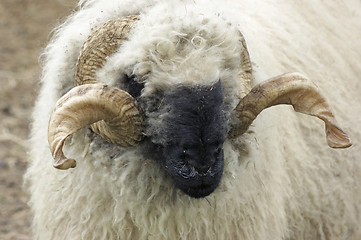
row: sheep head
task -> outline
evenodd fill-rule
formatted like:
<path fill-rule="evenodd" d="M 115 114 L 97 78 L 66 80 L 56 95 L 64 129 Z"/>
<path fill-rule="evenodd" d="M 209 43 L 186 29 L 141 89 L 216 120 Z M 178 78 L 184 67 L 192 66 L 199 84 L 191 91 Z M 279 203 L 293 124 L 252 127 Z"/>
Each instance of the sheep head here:
<path fill-rule="evenodd" d="M 226 139 L 239 137 L 245 132 L 256 117 L 263 109 L 279 104 L 291 104 L 296 111 L 310 115 L 316 116 L 325 122 L 327 140 L 330 147 L 339 148 L 349 147 L 351 143 L 349 138 L 339 127 L 326 101 L 314 83 L 299 73 L 289 73 L 276 77 L 256 86 L 252 90 L 240 95 L 239 103 L 233 111 L 237 119 L 234 123 L 227 119 L 221 81 L 208 85 L 187 86 L 183 85 L 172 86 L 172 89 L 160 90 L 154 95 L 143 97 L 140 91 L 147 86 L 135 81 L 136 76 L 128 76 L 128 88 L 123 90 L 97 83 L 95 74 L 96 70 L 102 67 L 107 57 L 113 53 L 123 43 L 138 20 L 137 15 L 109 21 L 91 35 L 83 46 L 77 65 L 76 86 L 57 101 L 49 123 L 49 144 L 54 160 L 54 168 L 67 169 L 76 165 L 75 160 L 66 158 L 62 151 L 65 139 L 80 128 L 90 124 L 93 131 L 108 141 L 125 147 L 134 146 L 142 142 L 150 143 L 160 162 L 172 178 L 176 187 L 193 197 L 204 197 L 210 194 L 218 187 L 223 171 L 223 144 Z M 239 43 L 241 47 L 240 84 L 245 85 L 244 89 L 251 89 L 252 68 L 244 38 L 241 33 Z M 151 125 L 161 117 L 161 124 Z"/>
<path fill-rule="evenodd" d="M 149 123 L 148 126 L 156 129 L 150 130 L 150 142 L 148 147 L 151 147 L 155 157 L 172 177 L 176 187 L 193 197 L 203 197 L 208 195 L 213 192 L 220 182 L 223 171 L 223 144 L 227 136 L 228 128 L 226 124 L 226 113 L 223 102 L 224 98 L 220 81 L 211 86 L 205 86 L 191 87 L 181 86 L 165 93 L 160 102 L 162 111 L 153 113 L 161 117 L 156 117 L 155 119 L 163 118 L 156 124 Z M 146 112 L 150 112 L 148 106 L 145 105 Z"/>

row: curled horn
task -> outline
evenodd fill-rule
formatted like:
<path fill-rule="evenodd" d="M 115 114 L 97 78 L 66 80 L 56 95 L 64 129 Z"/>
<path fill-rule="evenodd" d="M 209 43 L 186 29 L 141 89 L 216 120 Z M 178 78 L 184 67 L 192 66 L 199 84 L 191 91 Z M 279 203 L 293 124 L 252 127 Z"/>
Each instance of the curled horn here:
<path fill-rule="evenodd" d="M 136 16 L 129 16 L 117 19 L 110 20 L 97 30 L 92 33 L 83 46 L 77 64 L 77 69 L 75 82 L 76 86 L 62 97 L 58 101 L 50 118 L 48 133 L 48 138 L 49 144 L 54 160 L 54 168 L 67 169 L 76 166 L 76 161 L 65 157 L 62 150 L 65 141 L 68 136 L 85 126 L 91 124 L 91 129 L 109 142 L 123 146 L 135 146 L 143 137 L 143 115 L 141 110 L 138 106 L 136 100 L 126 92 L 120 89 L 97 83 L 95 75 L 97 70 L 103 66 L 107 57 L 113 53 L 119 48 L 120 44 L 126 40 L 130 31 L 134 26 L 139 17 Z"/>
<path fill-rule="evenodd" d="M 328 145 L 333 148 L 346 148 L 352 145 L 350 139 L 345 132 L 340 129 L 334 116 L 326 100 L 319 91 L 316 85 L 310 80 L 299 73 L 288 73 L 273 78 L 263 83 L 256 85 L 251 91 L 251 92 L 241 99 L 235 110 L 236 117 L 239 119 L 238 123 L 234 126 L 230 133 L 230 137 L 235 137 L 239 136 L 245 132 L 253 121 L 262 110 L 275 105 L 282 104 L 288 104 L 292 105 L 295 111 L 306 114 L 318 117 L 325 122 L 326 130 L 326 136 Z"/>
<path fill-rule="evenodd" d="M 253 79 L 253 71 L 251 62 L 248 50 L 245 39 L 242 33 L 238 32 L 240 36 L 239 42 L 240 42 L 241 49 L 240 54 L 241 59 L 241 63 L 239 67 L 239 71 L 238 76 L 240 80 L 241 84 L 238 85 L 239 89 L 239 98 L 242 98 L 246 96 L 251 90 Z"/>
<path fill-rule="evenodd" d="M 97 83 L 95 75 L 97 70 L 102 67 L 106 61 L 107 57 L 114 53 L 124 41 L 126 41 L 131 30 L 132 30 L 139 19 L 139 16 L 126 16 L 121 18 L 116 19 L 112 19 L 108 21 L 101 27 L 94 31 L 88 38 L 83 45 L 78 59 L 77 66 L 77 70 L 75 80 L 76 85 L 81 85 L 89 83 Z"/>
<path fill-rule="evenodd" d="M 113 88 L 103 84 L 87 84 L 72 89 L 59 100 L 56 105 L 50 118 L 48 135 L 49 139 L 50 148 L 54 158 L 54 167 L 61 169 L 66 169 L 71 167 L 75 167 L 76 163 L 74 159 L 67 159 L 62 152 L 63 145 L 67 137 L 81 128 L 87 125 L 98 122 L 103 124 L 98 124 L 99 129 L 102 133 L 103 138 L 112 143 L 123 146 L 132 146 L 142 139 L 141 130 L 143 118 L 142 114 L 138 109 L 136 100 L 129 95 L 128 93 L 117 88 Z"/>

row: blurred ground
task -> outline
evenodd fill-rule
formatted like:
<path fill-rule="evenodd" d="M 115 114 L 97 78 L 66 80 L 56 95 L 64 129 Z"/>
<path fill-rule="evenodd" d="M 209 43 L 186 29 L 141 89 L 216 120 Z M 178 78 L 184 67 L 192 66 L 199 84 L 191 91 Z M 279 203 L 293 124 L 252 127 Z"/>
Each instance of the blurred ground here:
<path fill-rule="evenodd" d="M 26 168 L 27 156 L 27 141 L 32 109 L 36 94 L 39 87 L 37 82 L 40 74 L 40 67 L 38 61 L 39 55 L 49 39 L 49 33 L 64 17 L 68 15 L 76 4 L 76 0 L 0 0 L 0 117 L 0 240 L 31 240 L 30 222 L 31 216 L 27 205 L 28 197 L 22 189 L 22 176 Z"/>

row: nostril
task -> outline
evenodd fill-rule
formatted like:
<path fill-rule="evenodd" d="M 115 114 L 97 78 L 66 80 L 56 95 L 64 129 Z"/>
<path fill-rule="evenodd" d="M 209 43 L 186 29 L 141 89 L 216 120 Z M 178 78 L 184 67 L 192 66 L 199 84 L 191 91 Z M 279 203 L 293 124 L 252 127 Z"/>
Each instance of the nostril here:
<path fill-rule="evenodd" d="M 207 163 L 201 161 L 188 158 L 186 162 L 192 167 L 194 168 L 197 173 L 203 174 L 207 172 L 211 167 L 214 163 L 214 161 L 210 161 L 206 162 Z"/>
<path fill-rule="evenodd" d="M 223 149 L 219 148 L 215 149 L 212 153 L 203 154 L 206 156 L 201 156 L 201 154 L 197 154 L 193 151 L 189 149 L 185 148 L 184 147 L 182 152 L 181 152 L 179 156 L 181 160 L 182 163 L 190 169 L 193 169 L 194 174 L 204 175 L 208 173 L 213 166 L 215 165 L 218 158 Z"/>
<path fill-rule="evenodd" d="M 193 167 L 197 173 L 201 174 L 205 174 L 215 165 L 216 159 L 214 158 L 208 158 L 207 160 L 203 160 L 191 158 L 187 158 L 187 159 L 186 163 Z"/>
<path fill-rule="evenodd" d="M 206 174 L 211 167 L 212 166 L 204 166 L 206 167 L 196 168 L 195 167 L 196 171 L 200 174 Z"/>
<path fill-rule="evenodd" d="M 206 174 L 210 169 L 213 165 L 213 163 L 208 163 L 206 164 L 201 164 L 193 165 L 196 171 L 200 174 Z"/>

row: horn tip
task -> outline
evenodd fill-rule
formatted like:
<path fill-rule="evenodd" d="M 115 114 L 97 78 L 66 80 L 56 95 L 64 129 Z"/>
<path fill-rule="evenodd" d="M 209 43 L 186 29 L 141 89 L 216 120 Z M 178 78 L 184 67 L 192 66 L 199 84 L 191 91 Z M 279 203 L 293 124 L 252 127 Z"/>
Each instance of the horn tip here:
<path fill-rule="evenodd" d="M 69 159 L 65 158 L 60 160 L 55 160 L 53 164 L 54 168 L 56 168 L 62 170 L 66 170 L 70 168 L 75 168 L 76 166 L 76 160 L 72 159 Z"/>
<path fill-rule="evenodd" d="M 330 148 L 347 148 L 351 146 L 352 146 L 352 142 L 348 135 L 341 129 L 337 126 L 332 124 L 333 125 L 327 126 L 326 127 L 326 132 L 327 142 Z"/>
<path fill-rule="evenodd" d="M 328 139 L 327 140 L 327 144 L 328 142 L 329 147 L 334 148 L 348 148 L 352 146 L 352 142 L 351 141 L 348 137 L 346 138 L 341 141 L 339 140 L 335 141 Z"/>

